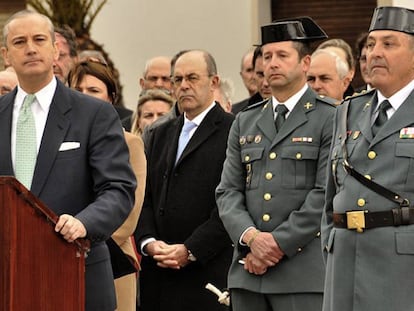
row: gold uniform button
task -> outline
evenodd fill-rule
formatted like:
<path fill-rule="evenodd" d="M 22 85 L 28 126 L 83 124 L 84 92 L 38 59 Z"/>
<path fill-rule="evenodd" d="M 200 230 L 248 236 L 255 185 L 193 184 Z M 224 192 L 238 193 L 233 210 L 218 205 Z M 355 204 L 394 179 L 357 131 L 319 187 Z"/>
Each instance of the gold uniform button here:
<path fill-rule="evenodd" d="M 269 172 L 265 174 L 266 181 L 267 180 L 271 180 L 273 178 L 273 174 Z"/>
<path fill-rule="evenodd" d="M 269 157 L 272 161 L 273 160 L 277 158 L 277 154 L 275 152 L 271 152 L 269 155 Z"/>
<path fill-rule="evenodd" d="M 372 179 L 370 175 L 365 175 L 364 177 L 369 180 L 371 180 Z"/>
<path fill-rule="evenodd" d="M 321 233 L 319 232 L 317 232 L 316 236 L 319 237 L 320 237 Z"/>
<path fill-rule="evenodd" d="M 366 202 L 363 198 L 359 198 L 361 199 L 358 199 L 357 204 L 360 208 L 361 207 L 365 206 Z"/>
<path fill-rule="evenodd" d="M 296 159 L 300 160 L 302 158 L 302 154 L 301 153 L 297 153 L 296 155 Z"/>
<path fill-rule="evenodd" d="M 298 248 L 297 251 L 297 252 L 301 252 L 302 250 L 302 248 Z"/>
<path fill-rule="evenodd" d="M 371 159 L 371 160 L 376 158 L 376 152 L 374 151 L 369 151 L 368 154 L 368 158 Z"/>
<path fill-rule="evenodd" d="M 262 220 L 266 222 L 268 222 L 270 219 L 270 215 L 269 214 L 265 214 L 262 216 Z"/>
<path fill-rule="evenodd" d="M 268 201 L 272 198 L 271 194 L 267 193 L 265 193 L 264 196 L 264 200 Z"/>

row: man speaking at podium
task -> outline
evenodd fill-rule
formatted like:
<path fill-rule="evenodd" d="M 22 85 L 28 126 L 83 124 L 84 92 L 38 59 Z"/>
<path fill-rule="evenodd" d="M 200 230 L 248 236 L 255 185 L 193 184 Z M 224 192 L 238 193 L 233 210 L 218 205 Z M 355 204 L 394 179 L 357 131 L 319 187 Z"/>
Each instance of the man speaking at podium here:
<path fill-rule="evenodd" d="M 78 238 L 88 238 L 91 242 L 91 249 L 86 260 L 85 286 L 86 310 L 114 311 L 116 303 L 110 257 L 105 241 L 124 221 L 132 208 L 136 183 L 134 175 L 129 165 L 129 157 L 120 121 L 112 106 L 100 101 L 71 90 L 58 81 L 53 74 L 53 63 L 59 55 L 55 42 L 53 25 L 47 17 L 31 11 L 20 11 L 12 16 L 6 23 L 3 30 L 4 44 L 2 51 L 4 59 L 14 67 L 19 81 L 18 87 L 12 92 L 0 98 L 0 175 L 13 175 L 60 217 L 55 228 L 69 243 Z M 57 275 L 56 282 L 62 282 Z"/>

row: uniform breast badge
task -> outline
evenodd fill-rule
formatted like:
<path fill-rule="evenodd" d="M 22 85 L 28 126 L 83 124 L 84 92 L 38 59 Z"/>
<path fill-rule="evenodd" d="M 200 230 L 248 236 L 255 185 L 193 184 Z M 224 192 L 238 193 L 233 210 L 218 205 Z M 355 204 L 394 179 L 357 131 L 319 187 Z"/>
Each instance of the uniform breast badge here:
<path fill-rule="evenodd" d="M 414 127 L 408 127 L 400 130 L 400 138 L 403 139 L 414 139 Z"/>

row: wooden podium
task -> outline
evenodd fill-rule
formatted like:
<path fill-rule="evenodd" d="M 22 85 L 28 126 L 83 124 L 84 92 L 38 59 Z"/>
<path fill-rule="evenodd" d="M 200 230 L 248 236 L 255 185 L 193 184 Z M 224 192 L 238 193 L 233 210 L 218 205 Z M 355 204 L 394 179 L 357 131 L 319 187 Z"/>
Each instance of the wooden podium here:
<path fill-rule="evenodd" d="M 31 311 L 35 310 L 50 311 L 74 311 L 85 310 L 85 287 L 84 283 L 85 257 L 89 244 L 83 240 L 78 240 L 73 243 L 67 242 L 53 229 L 58 217 L 13 177 L 0 177 L 0 311 Z"/>

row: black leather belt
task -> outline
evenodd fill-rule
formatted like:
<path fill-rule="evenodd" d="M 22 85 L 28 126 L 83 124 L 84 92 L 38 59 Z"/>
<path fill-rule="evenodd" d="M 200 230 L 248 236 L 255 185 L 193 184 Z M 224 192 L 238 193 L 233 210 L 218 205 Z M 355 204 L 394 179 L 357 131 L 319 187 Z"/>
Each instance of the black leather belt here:
<path fill-rule="evenodd" d="M 362 211 L 349 211 L 345 213 L 333 213 L 333 221 L 334 227 L 341 228 L 354 229 L 359 232 L 363 232 L 364 229 L 368 229 L 387 226 L 394 226 L 407 225 L 414 224 L 414 208 L 410 207 L 404 207 L 400 208 L 395 208 L 391 210 L 378 212 Z"/>

